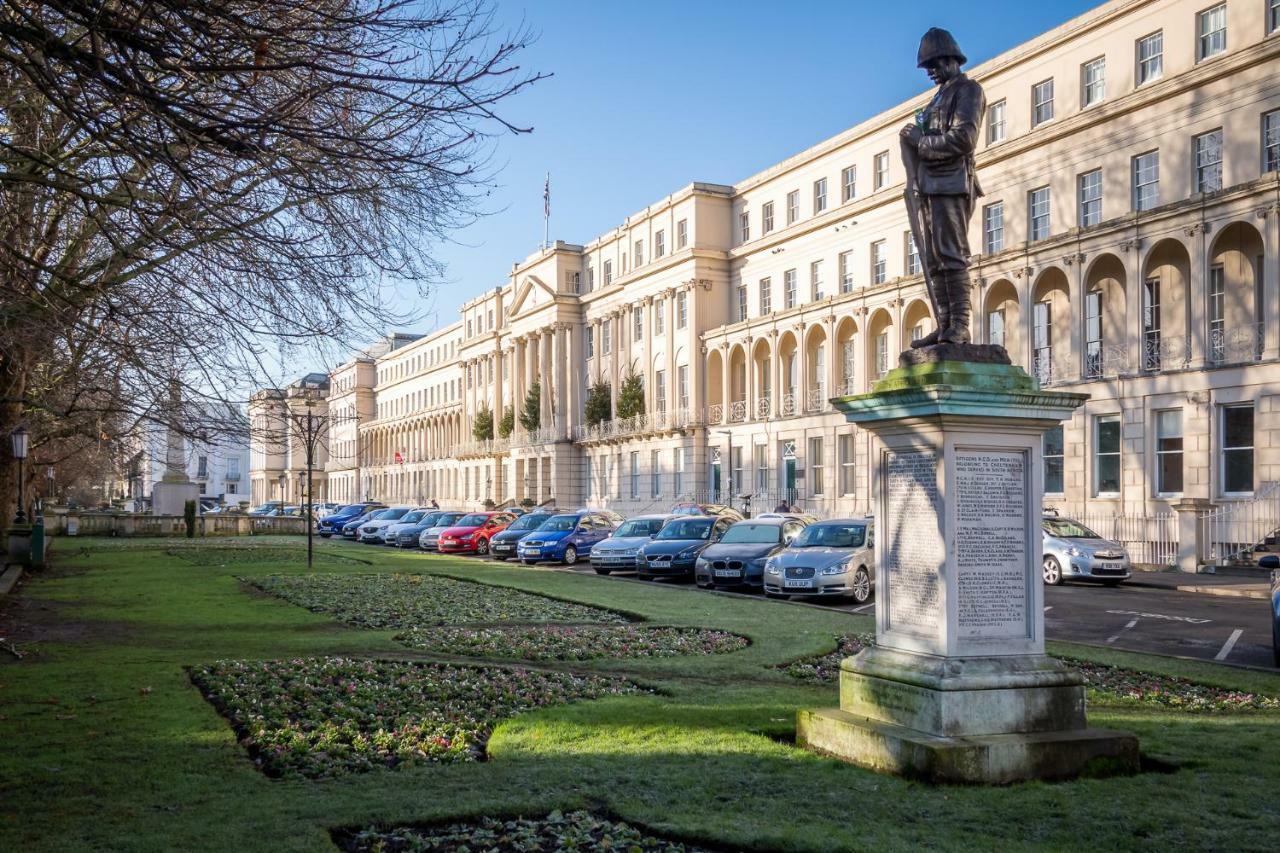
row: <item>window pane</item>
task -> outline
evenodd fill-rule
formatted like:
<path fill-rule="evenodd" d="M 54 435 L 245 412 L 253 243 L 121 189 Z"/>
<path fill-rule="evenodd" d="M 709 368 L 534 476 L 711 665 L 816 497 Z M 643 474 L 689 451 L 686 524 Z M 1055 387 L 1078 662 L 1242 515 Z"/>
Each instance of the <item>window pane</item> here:
<path fill-rule="evenodd" d="M 1118 453 L 1120 449 L 1120 423 L 1118 419 L 1099 420 L 1098 429 L 1098 452 L 1103 453 Z"/>
<path fill-rule="evenodd" d="M 1224 448 L 1252 447 L 1253 441 L 1254 412 L 1252 406 L 1232 406 L 1223 409 L 1223 420 Z"/>

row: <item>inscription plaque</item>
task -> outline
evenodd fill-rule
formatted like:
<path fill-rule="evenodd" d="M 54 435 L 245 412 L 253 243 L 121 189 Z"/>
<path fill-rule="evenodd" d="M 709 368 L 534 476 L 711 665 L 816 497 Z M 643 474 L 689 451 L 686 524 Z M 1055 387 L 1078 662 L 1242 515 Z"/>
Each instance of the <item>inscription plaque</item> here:
<path fill-rule="evenodd" d="M 885 517 L 889 529 L 885 531 L 883 576 L 888 585 L 888 629 L 935 636 L 942 616 L 940 604 L 940 571 L 945 559 L 945 548 L 940 528 L 941 516 L 941 499 L 937 483 L 938 455 L 932 450 L 907 451 L 887 450 L 883 462 Z"/>
<path fill-rule="evenodd" d="M 1027 606 L 1029 565 L 1027 551 L 1028 516 L 1025 457 L 1022 451 L 957 450 L 955 456 L 955 555 L 958 635 L 963 638 L 1010 638 L 1031 636 Z"/>

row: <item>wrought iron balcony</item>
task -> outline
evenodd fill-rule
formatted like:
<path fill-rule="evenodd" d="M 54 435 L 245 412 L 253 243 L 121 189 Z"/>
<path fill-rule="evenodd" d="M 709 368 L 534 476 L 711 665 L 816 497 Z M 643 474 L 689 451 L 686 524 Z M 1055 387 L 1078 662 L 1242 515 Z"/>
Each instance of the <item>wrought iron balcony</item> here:
<path fill-rule="evenodd" d="M 1125 374 L 1130 371 L 1129 356 L 1127 348 L 1122 343 L 1103 346 L 1093 351 L 1086 351 L 1084 361 L 1084 378 L 1089 379 L 1097 379 Z"/>
<path fill-rule="evenodd" d="M 1189 338 L 1182 336 L 1166 336 L 1158 334 L 1143 335 L 1142 370 L 1148 372 L 1155 372 L 1172 369 L 1184 369 L 1189 366 L 1191 355 Z"/>
<path fill-rule="evenodd" d="M 1211 328 L 1209 332 L 1208 349 L 1205 360 L 1212 365 L 1238 364 L 1261 360 L 1264 344 L 1264 332 L 1263 325 L 1259 323 L 1235 328 Z"/>

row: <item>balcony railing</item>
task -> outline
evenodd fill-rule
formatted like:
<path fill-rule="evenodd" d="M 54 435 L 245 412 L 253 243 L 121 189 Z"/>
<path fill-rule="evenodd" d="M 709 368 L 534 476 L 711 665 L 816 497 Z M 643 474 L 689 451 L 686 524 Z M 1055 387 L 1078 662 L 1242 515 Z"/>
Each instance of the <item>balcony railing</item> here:
<path fill-rule="evenodd" d="M 1187 368 L 1190 361 L 1190 340 L 1184 336 L 1165 336 L 1157 335 L 1143 335 L 1142 371 L 1155 372 L 1163 370 Z"/>
<path fill-rule="evenodd" d="M 509 438 L 494 438 L 496 439 L 467 442 L 454 447 L 451 455 L 458 458 L 481 457 L 503 452 L 509 449 L 511 442 Z"/>
<path fill-rule="evenodd" d="M 850 396 L 859 393 L 856 385 L 856 381 L 851 377 L 846 377 L 843 381 L 841 385 L 840 391 L 843 396 Z"/>
<path fill-rule="evenodd" d="M 1207 362 L 1213 365 L 1237 364 L 1261 360 L 1264 343 L 1264 330 L 1262 324 L 1252 324 L 1232 329 L 1218 328 L 1210 329 L 1208 345 Z"/>
<path fill-rule="evenodd" d="M 780 407 L 779 412 L 780 416 L 787 417 L 796 415 L 798 407 L 795 393 L 785 393 L 780 400 Z"/>
<path fill-rule="evenodd" d="M 575 428 L 574 437 L 575 441 L 600 441 L 629 436 L 684 428 L 696 422 L 690 409 L 677 409 L 668 411 L 662 411 L 606 421 L 593 425 L 583 425 Z"/>
<path fill-rule="evenodd" d="M 1033 354 L 1032 367 L 1032 374 L 1042 387 L 1060 383 L 1067 380 L 1067 374 L 1053 355 L 1051 350 L 1043 350 Z"/>
<path fill-rule="evenodd" d="M 823 411 L 828 407 L 828 396 L 824 387 L 820 386 L 810 390 L 806 396 L 806 405 L 805 409 L 806 413 L 815 413 Z"/>
<path fill-rule="evenodd" d="M 1116 376 L 1128 373 L 1130 369 L 1128 352 L 1126 346 L 1119 344 L 1105 345 L 1093 352 L 1086 352 L 1084 362 L 1084 376 L 1088 379 L 1096 379 Z"/>
<path fill-rule="evenodd" d="M 524 447 L 542 445 L 556 442 L 565 439 L 563 431 L 553 425 L 530 432 L 525 432 L 512 436 L 510 440 L 510 447 Z"/>
<path fill-rule="evenodd" d="M 758 420 L 767 420 L 771 415 L 771 400 L 770 396 L 766 395 L 758 398 L 757 397 L 755 409 L 755 418 Z"/>
<path fill-rule="evenodd" d="M 729 406 L 729 423 L 741 423 L 746 421 L 747 417 L 747 404 L 745 400 L 740 400 L 736 401 L 732 401 Z"/>
<path fill-rule="evenodd" d="M 711 425 L 717 425 L 724 422 L 724 406 L 720 403 L 715 403 L 708 406 L 707 424 Z"/>

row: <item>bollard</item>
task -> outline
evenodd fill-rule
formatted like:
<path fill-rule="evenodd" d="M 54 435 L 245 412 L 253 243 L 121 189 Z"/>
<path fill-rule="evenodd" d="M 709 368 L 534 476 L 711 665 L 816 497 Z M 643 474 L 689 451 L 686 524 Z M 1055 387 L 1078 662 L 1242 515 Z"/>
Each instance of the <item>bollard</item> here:
<path fill-rule="evenodd" d="M 31 526 L 30 547 L 30 564 L 33 569 L 43 568 L 45 562 L 46 548 L 46 531 L 43 519 L 39 519 Z"/>

